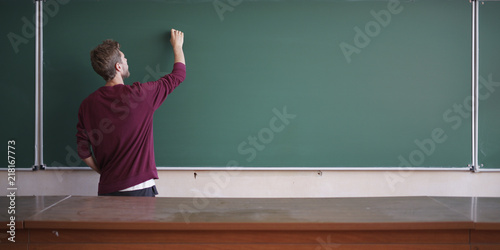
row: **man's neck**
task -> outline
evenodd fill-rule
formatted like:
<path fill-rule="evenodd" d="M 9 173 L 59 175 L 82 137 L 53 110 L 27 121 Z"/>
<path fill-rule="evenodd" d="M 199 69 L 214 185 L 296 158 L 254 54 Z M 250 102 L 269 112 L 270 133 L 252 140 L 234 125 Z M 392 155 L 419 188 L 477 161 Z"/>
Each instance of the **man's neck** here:
<path fill-rule="evenodd" d="M 121 84 L 123 85 L 124 83 L 123 84 L 123 80 L 118 74 L 117 76 L 106 83 L 105 86 L 112 86 L 110 87 Z"/>

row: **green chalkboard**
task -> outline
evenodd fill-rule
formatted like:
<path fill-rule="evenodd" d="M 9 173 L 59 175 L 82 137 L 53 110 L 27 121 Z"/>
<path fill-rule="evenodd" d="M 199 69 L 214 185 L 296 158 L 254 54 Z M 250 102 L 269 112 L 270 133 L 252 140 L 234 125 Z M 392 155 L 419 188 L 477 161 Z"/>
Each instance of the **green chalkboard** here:
<path fill-rule="evenodd" d="M 156 163 L 158 167 L 224 167 L 230 165 L 256 167 L 466 167 L 471 157 L 471 116 L 461 116 L 458 108 L 470 94 L 471 64 L 471 5 L 467 0 L 441 1 L 430 0 L 406 2 L 386 1 L 230 1 L 145 1 L 101 0 L 97 1 L 72 1 L 60 5 L 45 27 L 45 124 L 45 163 L 51 166 L 83 166 L 76 156 L 75 138 L 78 108 L 81 100 L 105 83 L 90 67 L 89 51 L 104 39 L 112 38 L 120 42 L 130 65 L 131 76 L 126 82 L 153 80 L 172 69 L 173 59 L 168 32 L 172 28 L 181 29 L 186 35 L 184 47 L 187 61 L 187 78 L 155 114 L 154 127 Z"/>
<path fill-rule="evenodd" d="M 500 106 L 500 50 L 497 43 L 500 39 L 500 34 L 498 31 L 498 25 L 500 22 L 500 2 L 486 2 L 480 6 L 480 20 L 479 25 L 480 29 L 480 58 L 479 62 L 480 68 L 480 88 L 479 119 L 478 123 L 479 133 L 479 150 L 478 155 L 479 159 L 479 163 L 483 165 L 482 168 L 500 168 L 500 114 L 499 110 Z"/>
<path fill-rule="evenodd" d="M 16 168 L 30 168 L 34 165 L 35 123 L 35 72 L 35 45 L 34 14 L 35 6 L 32 1 L 2 0 L 0 3 L 0 46 L 1 50 L 0 69 L 0 100 L 1 104 L 0 115 L 1 119 L 0 126 L 0 138 L 1 148 L 6 151 L 1 152 L 7 155 L 8 141 L 15 141 L 15 164 Z M 4 163 L 0 168 L 7 168 L 7 162 Z"/>

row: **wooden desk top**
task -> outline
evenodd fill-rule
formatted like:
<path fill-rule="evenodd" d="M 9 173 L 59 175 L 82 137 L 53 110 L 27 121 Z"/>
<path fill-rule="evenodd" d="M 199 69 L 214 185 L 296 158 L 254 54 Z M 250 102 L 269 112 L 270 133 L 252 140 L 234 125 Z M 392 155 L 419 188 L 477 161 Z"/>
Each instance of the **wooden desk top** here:
<path fill-rule="evenodd" d="M 25 227 L 31 228 L 74 229 L 134 229 L 157 230 L 396 230 L 435 229 L 471 229 L 475 226 L 473 215 L 474 206 L 471 202 L 477 199 L 476 214 L 476 225 L 485 229 L 500 228 L 500 198 L 464 198 L 442 197 L 388 197 L 366 198 L 278 198 L 152 198 L 130 197 L 66 197 L 54 206 L 25 219 Z"/>
<path fill-rule="evenodd" d="M 482 197 L 430 197 L 433 199 L 442 204 L 451 210 L 458 212 L 470 218 L 470 220 L 474 221 L 475 227 L 476 229 L 491 230 L 500 230 L 500 198 Z"/>
<path fill-rule="evenodd" d="M 406 230 L 429 229 L 469 229 L 496 230 L 500 229 L 500 198 L 450 197 L 383 197 L 361 198 L 155 198 L 133 197 L 96 197 L 58 196 L 36 197 L 16 197 L 16 220 L 23 222 L 24 228 L 33 229 L 37 228 L 64 229 L 128 229 L 151 230 Z M 10 200 L 6 197 L 0 197 L 0 206 L 7 208 Z M 9 216 L 6 212 L 0 214 L 0 222 L 8 221 Z"/>

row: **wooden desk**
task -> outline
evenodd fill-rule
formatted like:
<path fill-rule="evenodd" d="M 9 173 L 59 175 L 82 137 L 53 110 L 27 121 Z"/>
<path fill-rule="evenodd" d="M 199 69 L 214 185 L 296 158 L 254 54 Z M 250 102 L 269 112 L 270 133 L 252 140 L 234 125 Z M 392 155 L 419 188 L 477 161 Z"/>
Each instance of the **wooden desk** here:
<path fill-rule="evenodd" d="M 6 197 L 0 197 L 0 249 L 28 249 L 29 236 L 28 231 L 24 229 L 24 220 L 34 215 L 43 211 L 49 207 L 68 197 L 52 196 L 37 197 L 35 196 L 18 196 L 15 200 L 15 214 L 8 214 L 10 203 L 10 198 Z M 7 233 L 9 226 L 6 225 L 10 223 L 10 216 L 16 216 L 16 225 L 15 244 L 11 244 L 8 240 L 9 234 Z"/>
<path fill-rule="evenodd" d="M 251 198 L 151 198 L 125 197 L 35 197 L 32 201 L 41 200 L 53 204 L 44 208 L 27 210 L 22 220 L 23 228 L 18 231 L 29 232 L 28 249 L 222 249 L 376 249 L 500 249 L 500 198 L 403 197 L 357 198 L 303 198 L 299 199 Z M 0 246 L 12 246 L 17 244 L 5 244 L 2 238 Z M 0 206 L 4 206 L 6 198 L 1 197 Z"/>

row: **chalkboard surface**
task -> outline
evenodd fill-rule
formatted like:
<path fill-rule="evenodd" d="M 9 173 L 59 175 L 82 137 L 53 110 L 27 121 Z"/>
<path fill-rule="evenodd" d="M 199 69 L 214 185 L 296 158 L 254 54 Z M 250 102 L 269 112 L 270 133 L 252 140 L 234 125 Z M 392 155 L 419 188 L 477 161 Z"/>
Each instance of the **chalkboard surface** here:
<path fill-rule="evenodd" d="M 44 141 L 45 163 L 51 166 L 84 166 L 76 155 L 76 128 L 78 107 L 84 98 L 105 83 L 90 67 L 89 51 L 105 39 L 111 38 L 120 42 L 129 64 L 132 76 L 125 83 L 151 81 L 172 69 L 173 60 L 168 31 L 173 27 L 186 33 L 184 48 L 187 62 L 187 79 L 172 94 L 155 114 L 154 128 L 156 161 L 158 167 L 223 167 L 227 166 L 262 167 L 466 167 L 471 157 L 471 119 L 459 112 L 467 112 L 464 102 L 470 94 L 471 64 L 471 4 L 467 1 L 301 1 L 134 1 L 103 0 L 99 1 L 71 1 L 60 4 L 44 28 L 45 58 L 45 106 Z"/>
<path fill-rule="evenodd" d="M 2 0 L 0 3 L 0 46 L 1 50 L 0 63 L 0 100 L 1 104 L 0 115 L 1 119 L 0 126 L 0 142 L 4 151 L 2 153 L 7 155 L 8 141 L 14 141 L 14 148 L 11 155 L 15 157 L 15 168 L 30 168 L 34 165 L 35 125 L 35 43 L 34 14 L 35 6 L 32 1 Z M 0 167 L 7 168 L 7 162 Z"/>

